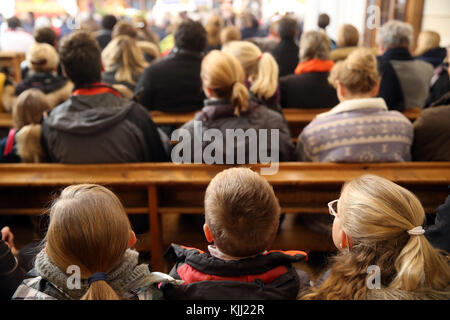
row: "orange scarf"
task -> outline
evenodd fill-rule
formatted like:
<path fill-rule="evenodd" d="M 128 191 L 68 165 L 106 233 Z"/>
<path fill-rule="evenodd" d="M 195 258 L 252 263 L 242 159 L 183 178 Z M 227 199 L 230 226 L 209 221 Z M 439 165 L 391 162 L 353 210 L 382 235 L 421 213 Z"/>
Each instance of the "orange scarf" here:
<path fill-rule="evenodd" d="M 330 60 L 313 59 L 308 61 L 299 63 L 295 70 L 295 74 L 298 75 L 305 73 L 314 72 L 328 72 L 333 68 L 334 64 L 334 62 Z"/>

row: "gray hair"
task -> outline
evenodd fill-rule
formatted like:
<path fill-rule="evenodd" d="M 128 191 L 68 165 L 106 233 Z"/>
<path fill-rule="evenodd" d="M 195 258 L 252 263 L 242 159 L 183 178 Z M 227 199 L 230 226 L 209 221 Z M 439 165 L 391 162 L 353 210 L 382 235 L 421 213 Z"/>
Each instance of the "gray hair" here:
<path fill-rule="evenodd" d="M 378 31 L 377 40 L 377 44 L 382 44 L 383 48 L 387 49 L 397 47 L 411 47 L 413 40 L 413 27 L 408 23 L 397 20 L 391 20 L 383 25 Z"/>
<path fill-rule="evenodd" d="M 308 31 L 301 36 L 299 56 L 301 62 L 307 61 L 313 59 L 330 60 L 331 42 L 330 38 L 322 31 Z"/>

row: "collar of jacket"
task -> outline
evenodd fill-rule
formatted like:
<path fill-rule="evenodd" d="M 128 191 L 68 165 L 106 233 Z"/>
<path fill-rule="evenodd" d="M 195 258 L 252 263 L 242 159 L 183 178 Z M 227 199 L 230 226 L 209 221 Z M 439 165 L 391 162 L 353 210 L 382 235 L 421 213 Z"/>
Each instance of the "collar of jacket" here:
<path fill-rule="evenodd" d="M 387 50 L 380 58 L 385 61 L 394 60 L 404 60 L 402 61 L 414 60 L 408 48 L 399 47 L 397 48 L 392 48 Z"/>
<path fill-rule="evenodd" d="M 433 49 L 427 51 L 421 55 L 417 57 L 417 59 L 430 63 L 436 68 L 437 67 L 443 63 L 447 55 L 447 49 L 442 47 L 437 48 Z"/>
<path fill-rule="evenodd" d="M 180 55 L 185 55 L 201 59 L 204 57 L 204 53 L 191 50 L 184 49 L 176 47 L 174 47 L 171 52 L 170 54 L 171 56 Z"/>
<path fill-rule="evenodd" d="M 204 106 L 196 118 L 197 119 L 203 121 L 211 121 L 222 118 L 237 117 L 235 113 L 235 109 L 232 105 L 230 101 L 222 99 L 208 99 L 204 101 Z M 251 114 L 257 111 L 259 104 L 252 99 L 249 100 L 248 108 L 247 112 L 242 112 L 242 114 Z"/>
<path fill-rule="evenodd" d="M 121 97 L 120 93 L 109 85 L 101 82 L 97 82 L 97 83 L 88 84 L 80 86 L 77 86 L 72 93 L 73 96 L 83 95 L 87 96 L 92 95 L 96 95 L 106 93 L 110 93 L 114 95 L 119 98 L 121 98 Z"/>
<path fill-rule="evenodd" d="M 300 62 L 296 68 L 295 70 L 295 74 L 298 75 L 305 73 L 314 72 L 328 72 L 333 68 L 334 64 L 335 63 L 331 60 L 312 59 L 305 62 Z"/>
<path fill-rule="evenodd" d="M 138 284 L 146 277 L 151 275 L 148 265 L 142 264 L 138 266 L 138 252 L 128 249 L 125 253 L 122 263 L 116 268 L 107 274 L 108 282 L 109 284 L 117 293 L 120 296 L 129 291 L 137 288 Z M 35 263 L 36 273 L 43 278 L 50 282 L 66 295 L 74 299 L 80 299 L 86 292 L 89 286 L 87 279 L 81 279 L 80 284 L 80 289 L 68 289 L 66 285 L 70 282 L 68 278 L 72 274 L 67 274 L 62 271 L 55 265 L 51 261 L 45 251 L 43 248 L 36 257 Z"/>
<path fill-rule="evenodd" d="M 345 112 L 349 112 L 354 111 L 369 109 L 381 111 L 388 111 L 388 108 L 383 98 L 364 98 L 358 99 L 349 100 L 342 102 L 329 111 L 318 115 L 317 118 L 333 115 Z"/>
<path fill-rule="evenodd" d="M 306 261 L 308 256 L 305 252 L 293 250 L 289 251 L 280 251 L 274 250 L 268 251 L 263 254 L 247 258 L 236 260 L 224 260 L 216 258 L 210 254 L 195 248 L 191 248 L 178 245 L 172 244 L 166 252 L 164 257 L 170 261 L 178 262 L 182 261 L 197 270 L 205 274 L 216 275 L 227 277 L 240 277 L 246 275 L 253 275 L 265 273 L 281 265 L 285 265 L 304 260 Z"/>

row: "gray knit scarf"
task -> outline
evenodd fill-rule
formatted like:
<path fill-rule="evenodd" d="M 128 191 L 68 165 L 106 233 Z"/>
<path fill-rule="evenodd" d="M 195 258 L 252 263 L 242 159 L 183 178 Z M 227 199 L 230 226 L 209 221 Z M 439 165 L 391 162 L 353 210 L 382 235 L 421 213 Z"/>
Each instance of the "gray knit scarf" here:
<path fill-rule="evenodd" d="M 125 253 L 123 261 L 117 268 L 107 274 L 108 283 L 120 297 L 125 293 L 138 288 L 143 279 L 151 275 L 147 264 L 138 265 L 138 252 L 133 250 L 128 249 Z M 35 264 L 35 268 L 38 274 L 43 278 L 47 280 L 61 290 L 72 299 L 80 299 L 86 292 L 89 286 L 87 279 L 81 279 L 80 284 L 81 289 L 67 289 L 67 280 L 70 275 L 64 272 L 51 262 L 44 248 L 36 257 Z"/>

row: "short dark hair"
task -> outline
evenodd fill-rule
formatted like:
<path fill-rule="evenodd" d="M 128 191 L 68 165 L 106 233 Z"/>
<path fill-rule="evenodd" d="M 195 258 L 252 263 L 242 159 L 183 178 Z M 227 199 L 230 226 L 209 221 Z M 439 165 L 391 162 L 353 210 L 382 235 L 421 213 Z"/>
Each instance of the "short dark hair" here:
<path fill-rule="evenodd" d="M 76 86 L 97 82 L 101 81 L 101 73 L 102 69 L 101 58 L 101 50 L 97 42 L 89 32 L 83 31 L 77 31 L 63 38 L 60 48 L 60 58 L 64 71 Z"/>
<path fill-rule="evenodd" d="M 50 45 L 55 46 L 56 41 L 58 37 L 56 33 L 52 28 L 48 27 L 42 27 L 37 29 L 36 29 L 33 34 L 36 42 L 41 43 L 46 43 Z"/>
<path fill-rule="evenodd" d="M 297 20 L 290 17 L 284 17 L 278 21 L 278 35 L 283 39 L 294 39 L 298 31 L 298 24 Z"/>
<path fill-rule="evenodd" d="M 7 18 L 7 22 L 8 28 L 13 29 L 13 30 L 21 27 L 22 26 L 21 21 L 16 17 L 14 16 L 8 19 Z"/>
<path fill-rule="evenodd" d="M 319 28 L 324 29 L 330 24 L 330 18 L 327 14 L 323 13 L 324 14 L 320 14 L 318 18 L 318 24 Z"/>
<path fill-rule="evenodd" d="M 117 22 L 117 18 L 113 15 L 106 15 L 104 16 L 103 16 L 101 24 L 102 24 L 102 28 L 108 30 L 112 30 L 115 25 Z"/>
<path fill-rule="evenodd" d="M 199 52 L 203 52 L 206 48 L 207 39 L 206 30 L 200 22 L 194 21 L 190 19 L 187 19 L 180 24 L 176 30 L 174 35 L 176 48 L 183 49 Z"/>

